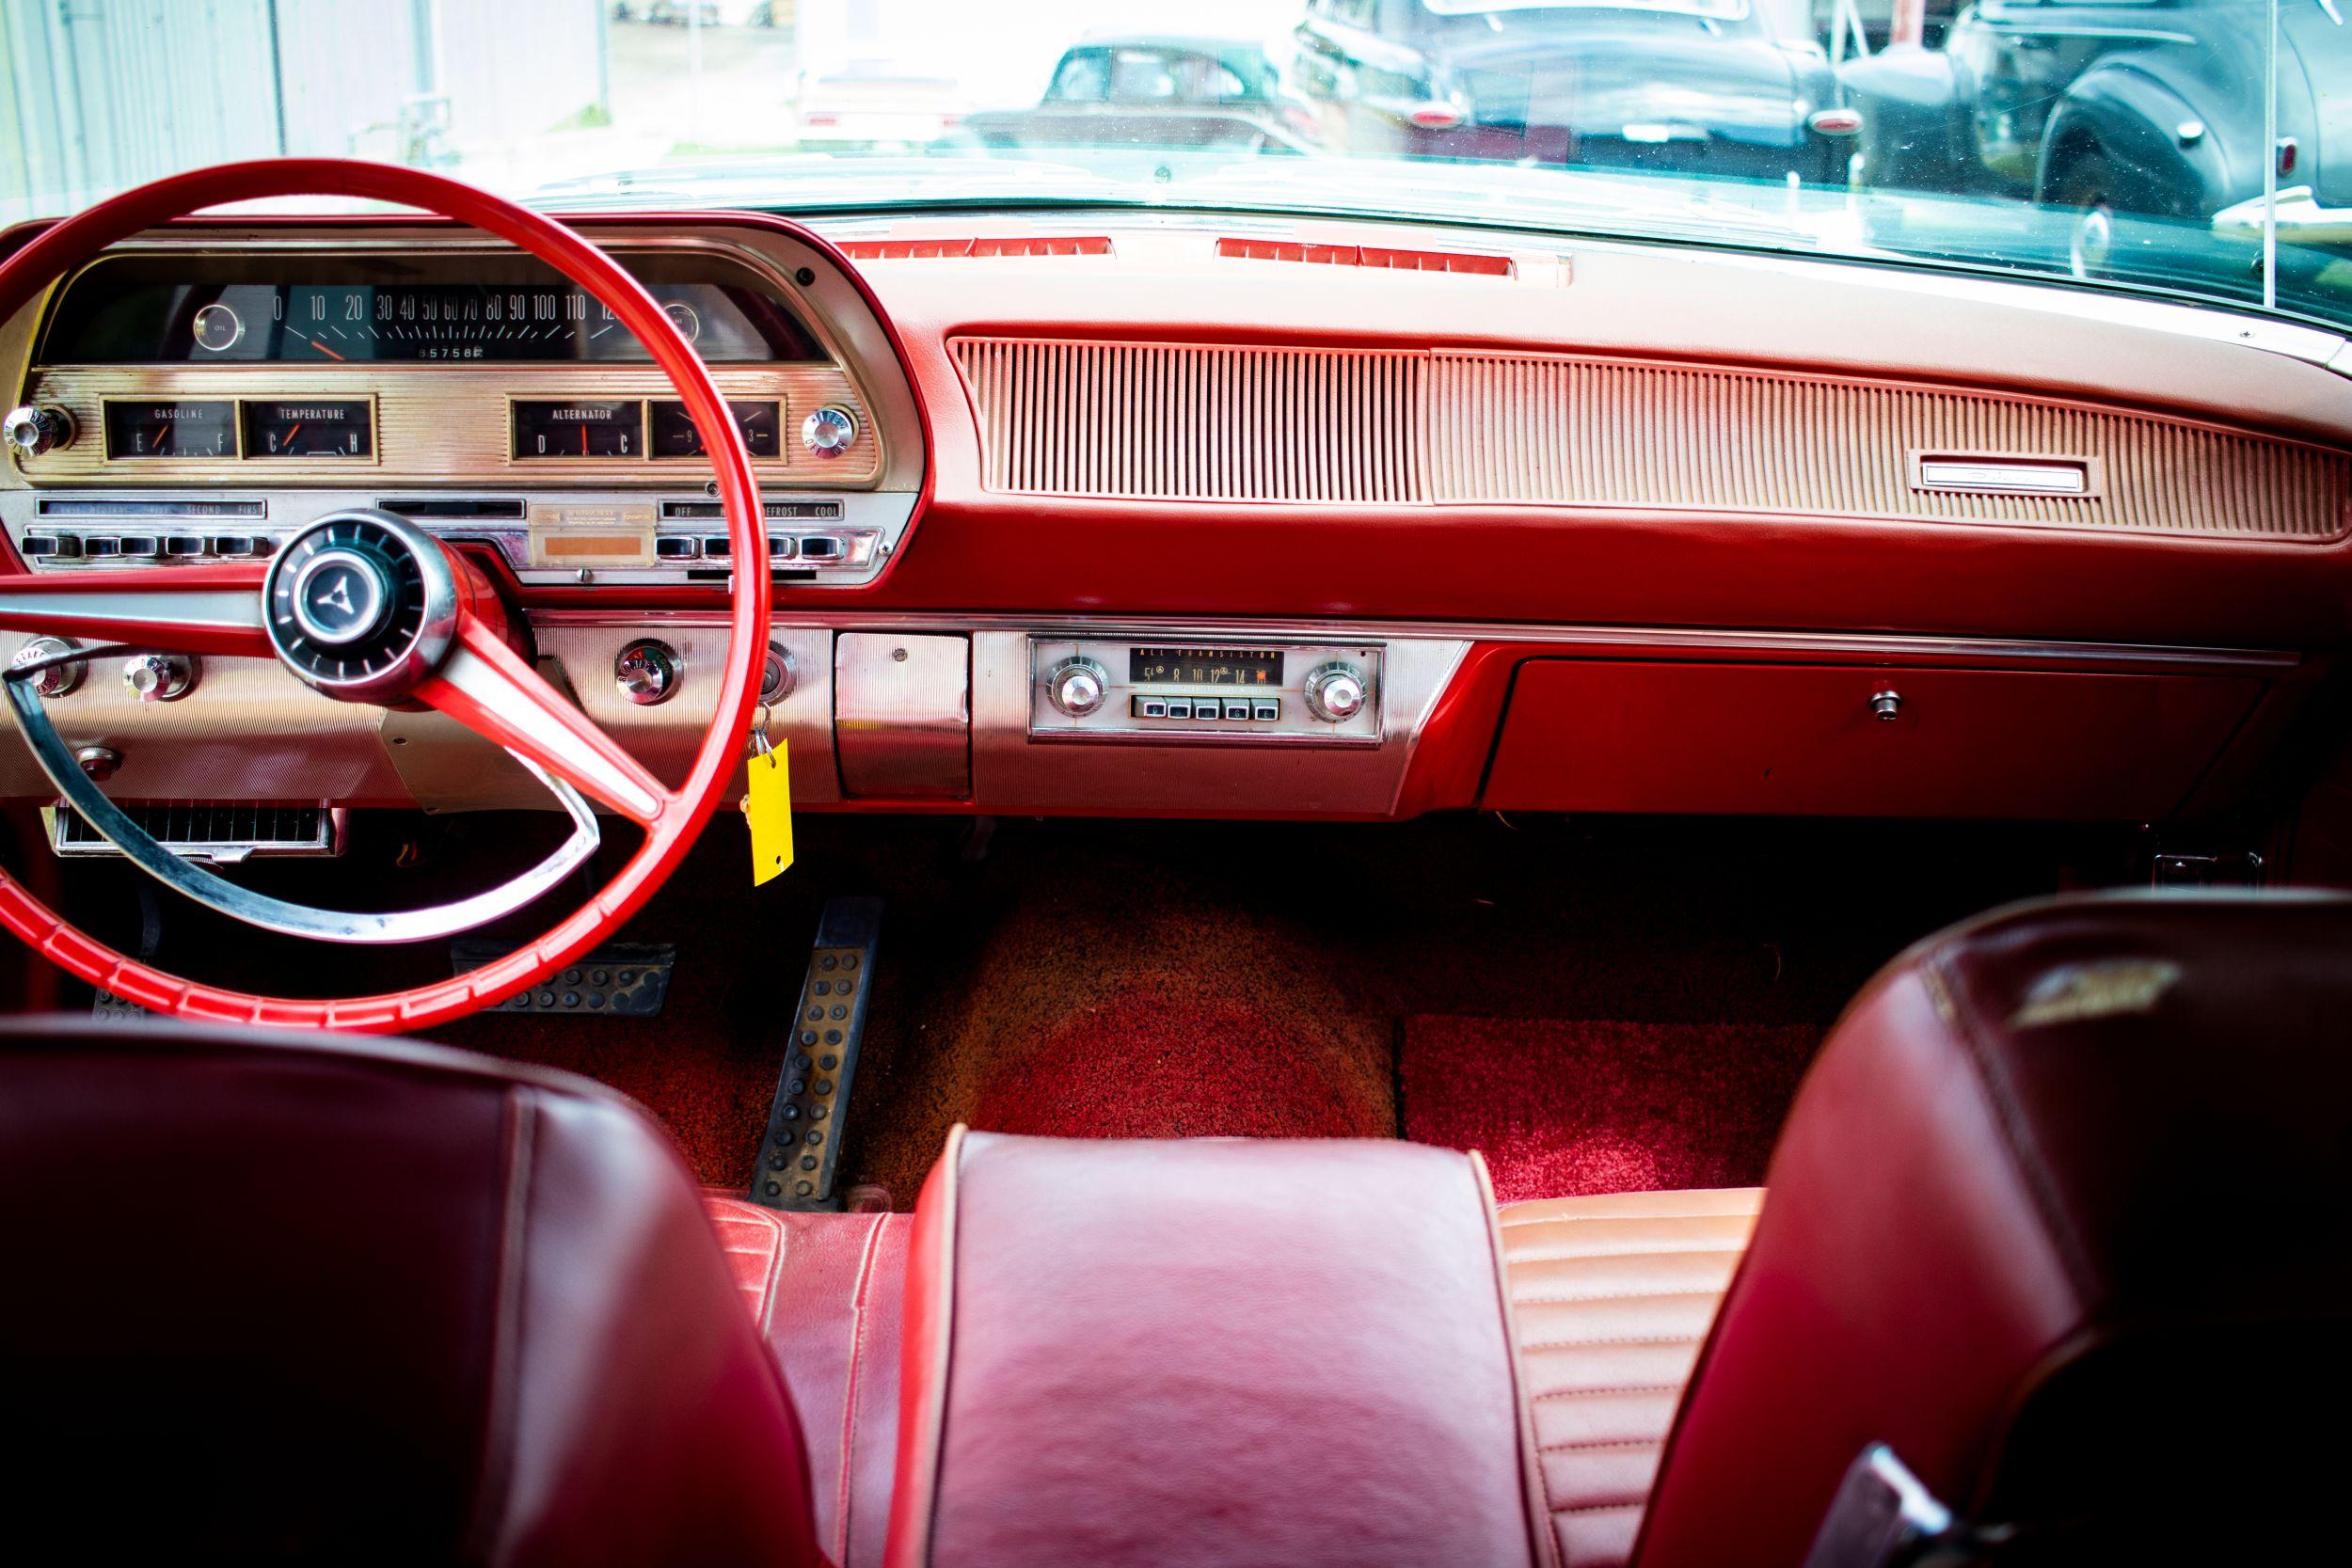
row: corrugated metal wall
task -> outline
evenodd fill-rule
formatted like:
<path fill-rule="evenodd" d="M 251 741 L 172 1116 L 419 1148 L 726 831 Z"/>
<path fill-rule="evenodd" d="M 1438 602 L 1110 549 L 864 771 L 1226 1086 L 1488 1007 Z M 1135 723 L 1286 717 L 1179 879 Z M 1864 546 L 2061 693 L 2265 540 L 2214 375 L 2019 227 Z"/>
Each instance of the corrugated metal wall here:
<path fill-rule="evenodd" d="M 426 101 L 446 97 L 444 152 L 536 136 L 599 101 L 604 91 L 602 0 L 0 0 L 0 220 L 72 209 L 129 184 L 206 163 L 288 153 L 398 159 L 417 149 L 400 128 L 438 119 Z"/>

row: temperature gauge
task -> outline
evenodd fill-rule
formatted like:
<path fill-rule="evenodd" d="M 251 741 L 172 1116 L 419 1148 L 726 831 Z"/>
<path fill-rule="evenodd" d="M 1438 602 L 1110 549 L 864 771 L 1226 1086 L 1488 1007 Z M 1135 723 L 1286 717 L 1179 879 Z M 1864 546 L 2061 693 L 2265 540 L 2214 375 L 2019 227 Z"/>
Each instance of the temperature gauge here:
<path fill-rule="evenodd" d="M 117 399 L 104 402 L 103 420 L 106 456 L 111 460 L 171 458 L 235 458 L 238 454 L 233 404 L 228 400 Z"/>
<path fill-rule="evenodd" d="M 512 452 L 517 460 L 581 458 L 640 458 L 644 452 L 643 405 L 635 401 L 543 400 L 516 399 L 512 404 Z"/>
<path fill-rule="evenodd" d="M 373 455 L 373 404 L 365 400 L 324 400 L 286 401 L 248 400 L 241 404 L 245 454 L 249 457 L 366 458 Z"/>
<path fill-rule="evenodd" d="M 682 402 L 658 400 L 651 404 L 653 454 L 662 458 L 691 458 L 704 455 L 706 450 L 700 433 Z M 753 458 L 774 458 L 780 455 L 781 408 L 776 401 L 735 401 L 726 404 Z"/>

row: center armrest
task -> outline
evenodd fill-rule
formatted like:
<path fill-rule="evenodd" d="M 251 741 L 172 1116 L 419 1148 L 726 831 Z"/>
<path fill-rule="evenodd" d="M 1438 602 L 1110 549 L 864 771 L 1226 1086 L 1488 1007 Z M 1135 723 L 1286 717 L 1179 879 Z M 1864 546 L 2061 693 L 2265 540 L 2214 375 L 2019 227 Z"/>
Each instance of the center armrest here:
<path fill-rule="evenodd" d="M 896 1568 L 1122 1563 L 1523 1564 L 1546 1560 L 1491 1199 L 1477 1158 L 1396 1142 L 1056 1140 L 958 1132 L 921 1196 L 909 1267 L 902 1430 L 888 1557 Z"/>

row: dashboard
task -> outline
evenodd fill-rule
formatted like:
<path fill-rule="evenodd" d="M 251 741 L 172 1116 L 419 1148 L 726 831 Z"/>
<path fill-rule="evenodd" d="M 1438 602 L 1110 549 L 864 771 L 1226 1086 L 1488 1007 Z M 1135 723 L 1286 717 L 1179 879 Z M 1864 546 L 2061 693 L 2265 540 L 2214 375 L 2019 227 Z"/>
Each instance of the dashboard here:
<path fill-rule="evenodd" d="M 2264 778 L 2352 634 L 2352 351 L 2330 333 L 2153 302 L 1802 260 L 1360 223 L 1163 215 L 836 220 L 818 232 L 753 214 L 576 219 L 640 278 L 707 359 L 752 452 L 767 505 L 776 614 L 763 696 L 801 804 L 817 809 L 1391 818 L 1443 808 L 2191 819 L 2227 812 Z M 264 557 L 312 517 L 357 506 L 399 513 L 439 535 L 496 582 L 547 672 L 657 772 L 676 777 L 712 711 L 732 567 L 696 432 L 645 353 L 597 301 L 497 242 L 435 223 L 294 219 L 184 222 L 118 246 L 0 328 L 0 370 L 15 378 L 0 521 L 26 570 L 74 574 Z M 56 721 L 131 800 L 544 808 L 545 791 L 494 750 L 437 715 L 333 704 L 264 661 L 215 659 L 157 701 L 101 662 L 50 699 Z M 45 795 L 22 747 L 0 747 L 0 798 Z"/>

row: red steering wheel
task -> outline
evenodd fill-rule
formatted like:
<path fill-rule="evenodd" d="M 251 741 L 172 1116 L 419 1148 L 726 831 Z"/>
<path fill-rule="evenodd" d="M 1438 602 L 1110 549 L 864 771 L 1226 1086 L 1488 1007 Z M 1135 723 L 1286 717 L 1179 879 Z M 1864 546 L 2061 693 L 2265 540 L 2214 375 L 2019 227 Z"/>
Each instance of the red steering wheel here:
<path fill-rule="evenodd" d="M 594 897 L 538 939 L 491 965 L 409 990 L 335 1000 L 281 999 L 200 985 L 125 957 L 73 927 L 0 871 L 0 922 L 61 968 L 158 1012 L 215 1021 L 371 1031 L 419 1028 L 495 1004 L 573 961 L 621 927 L 674 870 L 723 798 L 743 748 L 767 646 L 771 593 L 764 516 L 748 451 L 705 365 L 646 290 L 598 248 L 564 226 L 466 184 L 405 167 L 327 159 L 286 159 L 199 169 L 128 191 L 50 229 L 0 264 L 0 320 L 24 308 L 47 283 L 113 245 L 159 224 L 221 203 L 296 196 L 362 198 L 419 209 L 473 226 L 532 253 L 599 299 L 650 350 L 706 437 L 737 565 L 726 660 L 716 711 L 681 788 L 668 788 L 544 681 L 508 643 L 498 601 L 471 568 L 421 531 L 379 512 L 341 513 L 302 529 L 266 564 L 170 567 L 64 574 L 0 574 L 0 629 L 145 648 L 274 659 L 328 696 L 384 705 L 421 701 L 501 745 L 547 781 L 574 816 L 575 864 L 596 847 L 594 820 L 577 790 L 643 827 L 644 843 Z M 157 855 L 132 859 L 178 886 L 177 863 L 77 778 L 58 783 L 110 838 L 127 830 Z M 37 756 L 56 734 L 19 679 L 7 691 Z M 454 908 L 475 914 L 529 901 L 485 895 Z M 245 902 L 324 919 L 368 922 L 256 898 Z M 409 940 L 392 930 L 337 941 Z M 524 877 L 501 893 L 545 891 Z M 278 929 L 303 930 L 303 924 L 253 920 Z"/>

